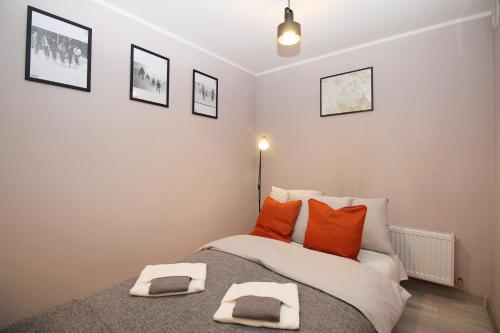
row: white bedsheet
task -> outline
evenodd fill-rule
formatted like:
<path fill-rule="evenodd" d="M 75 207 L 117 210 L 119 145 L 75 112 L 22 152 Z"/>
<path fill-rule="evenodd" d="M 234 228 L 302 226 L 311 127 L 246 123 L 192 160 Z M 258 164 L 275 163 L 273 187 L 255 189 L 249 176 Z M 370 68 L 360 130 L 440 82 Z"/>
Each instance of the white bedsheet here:
<path fill-rule="evenodd" d="M 394 254 L 393 255 L 389 255 L 373 251 L 361 249 L 361 250 L 358 256 L 359 263 L 376 270 L 392 279 L 394 281 L 398 283 L 401 281 L 409 279 L 402 264 L 398 256 Z"/>
<path fill-rule="evenodd" d="M 409 279 L 402 264 L 398 256 L 394 254 L 395 255 L 389 255 L 369 250 L 361 249 L 358 257 L 358 261 L 362 264 L 383 274 L 387 276 L 397 283 L 404 280 Z M 291 244 L 294 246 L 303 247 L 303 244 L 292 242 Z"/>

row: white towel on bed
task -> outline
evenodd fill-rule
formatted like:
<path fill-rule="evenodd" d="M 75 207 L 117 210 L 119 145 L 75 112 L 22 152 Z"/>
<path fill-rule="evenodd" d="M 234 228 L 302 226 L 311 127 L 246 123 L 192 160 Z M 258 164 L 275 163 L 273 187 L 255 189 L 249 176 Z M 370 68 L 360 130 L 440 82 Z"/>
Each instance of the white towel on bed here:
<path fill-rule="evenodd" d="M 206 274 L 206 263 L 178 263 L 176 264 L 171 264 L 149 265 L 144 268 L 136 282 L 130 291 L 130 295 L 137 296 L 143 296 L 154 297 L 174 295 L 194 293 L 203 291 L 205 286 Z M 150 295 L 149 290 L 152 280 L 157 278 L 168 277 L 173 276 L 187 276 L 192 277 L 187 291 L 181 292 L 176 292 Z"/>
<path fill-rule="evenodd" d="M 221 302 L 220 306 L 213 318 L 216 321 L 227 323 L 235 323 L 257 327 L 264 327 L 295 330 L 299 328 L 299 302 L 297 285 L 292 283 L 286 283 L 282 284 L 273 282 L 247 282 L 249 283 L 234 284 L 229 288 Z M 282 302 L 280 312 L 280 322 L 273 322 L 259 320 L 236 318 L 232 317 L 233 309 L 237 299 L 243 296 L 249 296 L 270 297 L 278 299 Z"/>

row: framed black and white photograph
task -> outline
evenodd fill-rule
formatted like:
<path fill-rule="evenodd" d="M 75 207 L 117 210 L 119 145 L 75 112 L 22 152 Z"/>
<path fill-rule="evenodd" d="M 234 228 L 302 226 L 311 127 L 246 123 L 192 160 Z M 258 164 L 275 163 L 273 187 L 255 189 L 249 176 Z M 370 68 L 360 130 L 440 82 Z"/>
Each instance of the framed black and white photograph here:
<path fill-rule="evenodd" d="M 170 67 L 169 58 L 166 57 L 132 44 L 131 49 L 130 87 L 130 99 L 133 100 L 169 108 L 169 77 Z"/>
<path fill-rule="evenodd" d="M 192 109 L 192 113 L 198 115 L 218 119 L 218 79 L 214 77 L 199 71 L 193 69 L 193 88 Z"/>
<path fill-rule="evenodd" d="M 27 23 L 26 50 L 25 79 L 38 82 L 86 91 L 90 92 L 91 70 L 91 53 L 92 29 L 82 25 L 38 9 L 28 6 Z"/>
<path fill-rule="evenodd" d="M 374 111 L 373 92 L 373 67 L 370 67 L 344 73 L 337 74 L 326 77 L 320 78 L 320 117 L 369 111 Z"/>

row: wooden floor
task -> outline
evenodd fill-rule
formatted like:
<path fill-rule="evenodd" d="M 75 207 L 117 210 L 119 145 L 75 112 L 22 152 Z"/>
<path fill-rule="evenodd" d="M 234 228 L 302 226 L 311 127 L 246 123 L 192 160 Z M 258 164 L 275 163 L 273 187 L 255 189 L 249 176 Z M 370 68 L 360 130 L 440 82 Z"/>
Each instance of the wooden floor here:
<path fill-rule="evenodd" d="M 403 315 L 393 332 L 398 333 L 431 333 L 438 332 L 447 333 L 451 332 L 470 333 L 489 333 L 494 332 L 487 313 L 484 307 L 476 302 L 468 300 L 460 300 L 454 299 L 421 290 L 407 289 L 412 296 L 409 300 Z"/>

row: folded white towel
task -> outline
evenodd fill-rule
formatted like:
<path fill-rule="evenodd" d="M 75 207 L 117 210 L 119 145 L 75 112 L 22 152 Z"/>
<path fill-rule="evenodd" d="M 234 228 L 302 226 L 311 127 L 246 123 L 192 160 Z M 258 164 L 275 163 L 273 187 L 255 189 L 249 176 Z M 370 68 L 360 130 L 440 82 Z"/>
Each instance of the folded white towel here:
<path fill-rule="evenodd" d="M 172 264 L 150 265 L 146 266 L 141 273 L 135 284 L 130 291 L 130 295 L 137 296 L 143 296 L 154 297 L 174 295 L 194 293 L 203 291 L 205 286 L 206 274 L 206 263 L 178 263 L 176 264 Z M 187 291 L 150 295 L 149 292 L 149 288 L 153 279 L 165 277 L 170 277 L 173 276 L 187 276 L 192 277 Z"/>
<path fill-rule="evenodd" d="M 283 284 L 272 282 L 247 282 L 249 283 L 234 284 L 229 288 L 221 302 L 220 306 L 213 318 L 216 321 L 228 323 L 235 323 L 257 327 L 265 327 L 283 329 L 288 329 L 292 330 L 299 329 L 299 302 L 297 285 L 292 283 L 287 283 Z M 238 298 L 243 296 L 249 296 L 270 297 L 278 299 L 282 302 L 280 312 L 280 322 L 275 322 L 238 318 L 232 317 L 233 309 Z"/>

